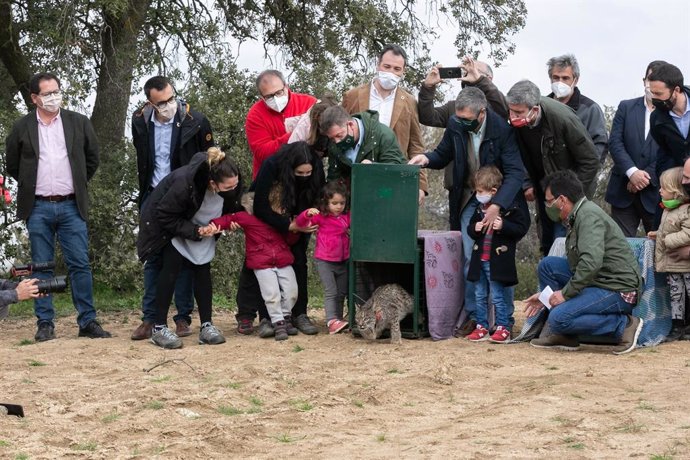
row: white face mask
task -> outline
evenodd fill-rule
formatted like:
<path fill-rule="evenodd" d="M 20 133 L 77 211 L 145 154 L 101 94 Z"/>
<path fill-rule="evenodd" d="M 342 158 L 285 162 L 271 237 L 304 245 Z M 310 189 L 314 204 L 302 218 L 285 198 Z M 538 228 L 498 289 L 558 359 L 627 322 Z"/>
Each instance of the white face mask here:
<path fill-rule="evenodd" d="M 178 104 L 176 100 L 174 100 L 167 103 L 164 108 L 161 109 L 156 107 L 156 111 L 160 120 L 164 121 L 169 121 L 174 117 L 176 113 L 178 108 Z"/>
<path fill-rule="evenodd" d="M 556 98 L 564 98 L 570 95 L 572 91 L 571 86 L 559 81 L 552 83 L 551 88 Z"/>
<path fill-rule="evenodd" d="M 276 96 L 272 97 L 265 101 L 268 107 L 277 112 L 281 112 L 287 106 L 288 102 L 288 95 L 286 94 L 282 96 Z"/>
<path fill-rule="evenodd" d="M 478 202 L 479 201 L 480 204 L 486 204 L 490 202 L 492 198 L 492 195 L 490 194 L 476 194 L 476 198 Z"/>
<path fill-rule="evenodd" d="M 56 113 L 60 109 L 62 102 L 62 95 L 55 95 L 51 94 L 46 96 L 40 96 L 42 103 L 42 108 L 46 111 L 50 113 Z"/>
<path fill-rule="evenodd" d="M 400 77 L 392 73 L 383 71 L 378 71 L 378 75 L 377 78 L 382 88 L 386 90 L 391 90 L 395 89 L 400 81 Z"/>

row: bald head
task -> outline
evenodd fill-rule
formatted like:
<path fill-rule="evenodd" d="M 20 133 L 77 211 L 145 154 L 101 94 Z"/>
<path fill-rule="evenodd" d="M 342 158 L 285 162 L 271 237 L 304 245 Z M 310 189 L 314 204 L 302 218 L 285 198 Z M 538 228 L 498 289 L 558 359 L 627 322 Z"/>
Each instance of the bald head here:
<path fill-rule="evenodd" d="M 491 67 L 486 63 L 482 61 L 476 61 L 477 69 L 479 70 L 480 74 L 491 80 L 493 79 L 493 72 Z"/>

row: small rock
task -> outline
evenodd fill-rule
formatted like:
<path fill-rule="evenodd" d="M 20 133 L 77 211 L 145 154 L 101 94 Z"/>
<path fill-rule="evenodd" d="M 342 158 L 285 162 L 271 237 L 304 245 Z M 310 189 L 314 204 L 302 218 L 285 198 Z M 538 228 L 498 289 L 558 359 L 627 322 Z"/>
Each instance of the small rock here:
<path fill-rule="evenodd" d="M 199 418 L 200 416 L 201 415 L 191 410 L 184 408 L 179 408 L 175 411 L 179 414 L 187 418 Z"/>

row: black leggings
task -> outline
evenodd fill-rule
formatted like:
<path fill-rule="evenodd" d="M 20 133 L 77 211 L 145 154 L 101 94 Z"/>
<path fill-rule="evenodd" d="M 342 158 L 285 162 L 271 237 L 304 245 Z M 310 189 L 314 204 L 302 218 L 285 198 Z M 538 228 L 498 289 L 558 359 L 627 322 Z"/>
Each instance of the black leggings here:
<path fill-rule="evenodd" d="M 168 243 L 161 251 L 162 258 L 161 269 L 158 279 L 155 302 L 156 310 L 156 325 L 167 324 L 168 311 L 174 294 L 177 277 L 183 265 L 190 268 L 193 274 L 194 294 L 198 308 L 201 323 L 210 322 L 212 318 L 212 285 L 210 267 L 210 263 L 199 265 L 193 264 L 179 253 L 172 244 Z"/>

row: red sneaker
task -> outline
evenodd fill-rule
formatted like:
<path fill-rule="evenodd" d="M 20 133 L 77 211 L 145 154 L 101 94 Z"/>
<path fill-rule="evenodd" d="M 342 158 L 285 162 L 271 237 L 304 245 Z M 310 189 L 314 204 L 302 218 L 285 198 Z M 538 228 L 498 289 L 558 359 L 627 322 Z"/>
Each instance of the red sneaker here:
<path fill-rule="evenodd" d="M 498 326 L 495 332 L 491 336 L 489 340 L 493 343 L 505 343 L 510 341 L 511 335 L 511 331 L 503 326 Z"/>
<path fill-rule="evenodd" d="M 484 341 L 489 339 L 489 331 L 481 325 L 478 324 L 474 330 L 470 334 L 466 336 L 466 339 L 472 341 Z"/>
<path fill-rule="evenodd" d="M 337 319 L 333 319 L 329 321 L 328 321 L 327 325 L 329 330 L 329 334 L 335 334 L 342 331 L 343 329 L 347 328 L 348 324 L 348 322 L 341 320 Z"/>

